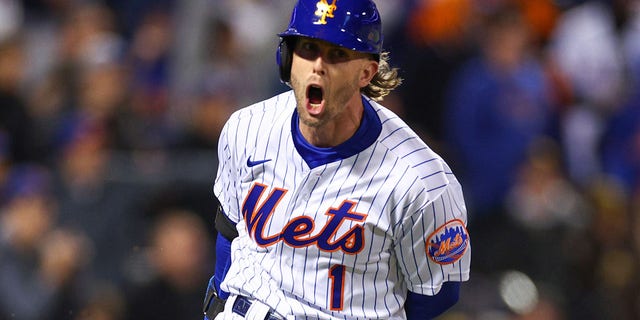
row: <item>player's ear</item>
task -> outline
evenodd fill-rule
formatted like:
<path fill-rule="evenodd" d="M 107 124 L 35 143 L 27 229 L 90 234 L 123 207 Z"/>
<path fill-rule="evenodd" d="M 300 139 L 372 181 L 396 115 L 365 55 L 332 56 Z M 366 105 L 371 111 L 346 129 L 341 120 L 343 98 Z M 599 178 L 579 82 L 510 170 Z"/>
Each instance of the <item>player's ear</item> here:
<path fill-rule="evenodd" d="M 378 71 L 379 65 L 377 61 L 368 59 L 364 61 L 363 62 L 363 68 L 361 69 L 360 78 L 360 87 L 366 87 L 374 77 Z"/>

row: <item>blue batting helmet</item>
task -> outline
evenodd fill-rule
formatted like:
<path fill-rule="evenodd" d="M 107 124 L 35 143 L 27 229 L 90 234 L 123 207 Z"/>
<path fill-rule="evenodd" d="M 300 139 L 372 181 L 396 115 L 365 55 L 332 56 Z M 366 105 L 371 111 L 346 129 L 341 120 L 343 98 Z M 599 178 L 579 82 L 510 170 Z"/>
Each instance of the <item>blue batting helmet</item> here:
<path fill-rule="evenodd" d="M 290 77 L 291 55 L 287 39 L 298 36 L 320 39 L 345 48 L 378 56 L 382 53 L 383 38 L 380 15 L 375 4 L 372 0 L 298 0 L 293 10 L 288 28 L 279 35 L 281 39 L 277 54 L 277 61 L 280 68 L 280 76 L 282 81 L 287 83 Z"/>

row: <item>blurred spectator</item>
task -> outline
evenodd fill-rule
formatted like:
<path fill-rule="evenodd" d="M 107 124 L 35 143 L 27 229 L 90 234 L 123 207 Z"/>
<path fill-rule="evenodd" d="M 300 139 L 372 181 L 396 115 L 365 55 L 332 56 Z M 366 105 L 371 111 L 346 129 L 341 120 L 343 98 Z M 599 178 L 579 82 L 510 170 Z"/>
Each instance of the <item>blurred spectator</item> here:
<path fill-rule="evenodd" d="M 60 45 L 58 49 L 58 58 L 61 63 L 81 64 L 88 63 L 94 63 L 107 61 L 120 53 L 122 42 L 121 36 L 116 33 L 115 18 L 113 12 L 99 2 L 79 2 L 72 5 L 65 14 L 61 32 Z"/>
<path fill-rule="evenodd" d="M 116 61 L 107 61 L 84 65 L 78 72 L 78 92 L 76 96 L 76 108 L 62 116 L 58 125 L 59 132 L 63 132 L 68 129 L 67 125 L 76 121 L 86 125 L 94 126 L 103 131 L 106 147 L 119 150 L 131 150 L 140 138 L 138 130 L 140 126 L 131 109 L 128 87 L 129 80 L 125 68 Z"/>
<path fill-rule="evenodd" d="M 27 107 L 26 103 L 22 90 L 24 75 L 25 56 L 22 39 L 17 36 L 6 38 L 0 41 L 0 130 L 5 136 L 8 152 L 7 157 L 10 162 L 23 162 L 36 160 L 38 149 L 34 141 L 35 128 Z"/>
<path fill-rule="evenodd" d="M 117 288 L 110 286 L 94 286 L 94 292 L 88 294 L 88 297 L 80 310 L 72 315 L 74 316 L 73 320 L 121 320 L 125 319 L 126 303 L 123 293 Z"/>
<path fill-rule="evenodd" d="M 193 100 L 198 95 L 194 93 L 194 88 L 199 88 L 202 73 L 207 60 L 210 59 L 211 48 L 218 48 L 217 43 L 210 38 L 210 31 L 211 27 L 209 22 L 217 14 L 216 10 L 211 10 L 211 0 L 193 0 L 191 1 L 177 1 L 172 7 L 171 11 L 172 26 L 171 31 L 173 35 L 170 47 L 169 82 L 169 93 L 170 121 L 179 126 L 189 121 L 189 114 L 194 105 Z M 176 36 L 186 34 L 190 36 Z M 225 46 L 221 42 L 219 46 Z"/>
<path fill-rule="evenodd" d="M 216 19 L 210 23 L 207 44 L 205 66 L 201 73 L 201 86 L 203 92 L 213 95 L 224 95 L 228 96 L 230 100 L 243 105 L 250 103 L 245 96 L 246 90 L 253 91 L 255 90 L 251 83 L 246 81 L 246 76 L 249 66 L 243 58 L 247 53 L 246 48 L 239 41 L 237 31 L 233 29 L 231 25 L 222 19 Z M 241 106 L 234 106 L 235 110 Z"/>
<path fill-rule="evenodd" d="M 616 319 L 637 319 L 636 298 L 639 281 L 637 272 L 638 268 L 638 260 L 632 249 L 632 234 L 636 232 L 631 222 L 630 200 L 629 196 L 617 181 L 603 177 L 593 181 L 586 193 L 594 207 L 594 213 L 587 230 L 569 246 L 572 260 L 567 264 L 574 274 L 564 286 L 567 292 L 568 304 L 572 315 L 577 318 Z"/>
<path fill-rule="evenodd" d="M 467 58 L 475 44 L 471 40 L 471 31 L 475 23 L 471 0 L 443 0 L 441 1 L 416 1 L 411 10 L 407 9 L 406 23 L 402 29 L 384 42 L 394 44 L 392 59 L 399 65 L 403 83 L 398 89 L 400 94 L 404 110 L 398 114 L 405 114 L 405 119 L 436 149 L 443 149 L 442 141 L 444 137 L 443 119 L 446 106 L 444 93 L 452 75 Z"/>
<path fill-rule="evenodd" d="M 501 6 L 485 14 L 481 42 L 481 50 L 478 55 L 468 60 L 456 73 L 447 87 L 447 110 L 444 124 L 447 131 L 446 142 L 450 157 L 464 187 L 469 214 L 469 229 L 474 235 L 474 270 L 491 273 L 499 268 L 521 266 L 529 257 L 521 252 L 528 245 L 524 236 L 520 235 L 505 213 L 505 200 L 516 179 L 519 168 L 524 162 L 533 143 L 542 136 L 549 134 L 553 116 L 549 96 L 549 88 L 542 63 L 531 52 L 529 30 L 518 8 L 513 6 Z"/>
<path fill-rule="evenodd" d="M 249 64 L 244 78 L 250 88 L 253 88 L 252 97 L 265 97 L 276 91 L 283 91 L 289 88 L 279 82 L 278 71 L 275 61 L 275 53 L 278 39 L 277 34 L 286 28 L 289 18 L 287 13 L 292 5 L 291 1 L 271 0 L 220 0 L 213 6 L 212 11 L 216 12 L 216 16 L 225 19 L 236 35 L 238 44 L 242 46 L 242 50 L 245 54 L 241 58 Z M 244 97 L 249 101 L 256 101 L 248 97 Z"/>
<path fill-rule="evenodd" d="M 569 173 L 572 179 L 582 186 L 586 185 L 600 173 L 601 165 L 598 156 L 598 148 L 608 116 L 617 109 L 624 100 L 625 84 L 625 61 L 620 45 L 620 33 L 625 27 L 628 10 L 617 10 L 626 0 L 615 1 L 587 1 L 567 9 L 560 18 L 551 38 L 549 50 L 550 57 L 568 83 L 573 97 L 561 119 L 561 136 Z"/>
<path fill-rule="evenodd" d="M 521 164 L 515 183 L 506 199 L 507 206 L 511 219 L 525 228 L 532 231 L 540 231 L 545 234 L 558 227 L 584 228 L 590 219 L 588 206 L 579 191 L 570 181 L 564 172 L 561 150 L 554 140 L 542 137 L 531 146 L 526 161 Z"/>
<path fill-rule="evenodd" d="M 128 148 L 135 149 L 162 149 L 171 145 L 175 136 L 170 126 L 169 111 L 169 93 L 170 47 L 172 39 L 172 19 L 168 11 L 158 9 L 144 14 L 141 22 L 134 31 L 130 49 L 127 56 L 126 65 L 129 69 L 131 79 L 130 83 L 131 109 L 127 116 L 129 123 L 127 135 L 131 144 Z"/>
<path fill-rule="evenodd" d="M 541 47 L 545 44 L 554 25 L 559 12 L 552 0 L 504 0 L 484 1 L 462 0 L 441 0 L 437 1 L 419 0 L 414 3 L 415 9 L 409 10 L 405 30 L 400 34 L 393 36 L 406 40 L 401 43 L 399 52 L 405 53 L 396 60 L 402 65 L 401 71 L 405 81 L 399 89 L 402 94 L 408 120 L 428 137 L 432 146 L 448 153 L 449 146 L 443 142 L 446 128 L 444 128 L 447 105 L 445 94 L 454 74 L 469 57 L 473 55 L 483 38 L 478 30 L 482 30 L 482 16 L 505 6 L 512 6 L 522 11 L 522 23 L 528 27 L 529 46 L 525 49 L 530 56 L 538 55 Z M 399 39 L 391 39 L 395 44 Z"/>
<path fill-rule="evenodd" d="M 79 113 L 96 118 L 101 117 L 100 121 L 112 121 L 118 105 L 121 88 L 126 86 L 124 79 L 118 75 L 118 69 L 115 64 L 122 55 L 123 45 L 122 39 L 114 31 L 113 15 L 108 9 L 97 3 L 80 3 L 70 7 L 63 14 L 56 33 L 48 41 L 56 42 L 54 50 L 50 53 L 53 57 L 43 76 L 32 84 L 33 92 L 29 100 L 30 109 L 39 130 L 38 143 L 46 147 L 46 160 L 52 163 L 57 152 L 56 136 L 65 124 L 66 118 L 75 116 Z"/>
<path fill-rule="evenodd" d="M 134 1 L 124 0 L 105 0 L 101 1 L 110 8 L 113 12 L 117 13 L 116 20 L 119 32 L 127 39 L 131 39 L 135 31 L 142 22 L 144 16 L 150 12 L 161 11 L 171 12 L 176 2 L 175 0 L 138 0 Z"/>
<path fill-rule="evenodd" d="M 228 118 L 235 109 L 237 105 L 228 95 L 222 94 L 214 94 L 202 93 L 195 107 L 190 111 L 191 115 L 179 143 L 179 147 L 195 150 L 208 150 L 217 151 L 218 139 L 223 126 Z"/>
<path fill-rule="evenodd" d="M 536 281 L 553 284 L 558 287 L 557 291 L 564 295 L 571 292 L 563 290 L 571 282 L 566 280 L 572 276 L 572 270 L 567 266 L 571 265 L 569 250 L 573 250 L 569 246 L 575 234 L 583 234 L 591 222 L 592 209 L 588 201 L 570 181 L 563 167 L 562 154 L 558 144 L 550 139 L 543 138 L 532 145 L 526 161 L 521 165 L 514 185 L 505 200 L 511 226 L 514 230 L 512 240 L 504 250 L 507 261 L 506 265 L 512 264 L 516 268 L 526 273 Z M 548 259 L 551 255 L 555 259 Z"/>
<path fill-rule="evenodd" d="M 483 31 L 482 50 L 479 55 L 469 60 L 456 74 L 447 89 L 447 113 L 445 119 L 448 146 L 466 188 L 472 221 L 502 211 L 502 202 L 514 180 L 517 168 L 524 160 L 529 147 L 538 137 L 549 132 L 552 117 L 548 84 L 542 64 L 530 50 L 529 31 L 517 7 L 505 6 L 487 14 Z"/>
<path fill-rule="evenodd" d="M 158 216 L 150 230 L 148 250 L 145 252 L 150 266 L 146 272 L 150 274 L 149 282 L 138 283 L 130 290 L 129 299 L 128 319 L 197 319 L 202 317 L 201 304 L 195 302 L 201 300 L 202 293 L 206 287 L 211 258 L 208 233 L 200 217 L 189 211 L 182 209 L 167 209 Z"/>
<path fill-rule="evenodd" d="M 93 276 L 102 281 L 109 281 L 118 286 L 124 282 L 124 269 L 138 238 L 140 217 L 135 210 L 136 201 L 143 190 L 138 186 L 109 180 L 111 152 L 104 125 L 83 118 L 71 120 L 65 127 L 66 131 L 60 138 L 59 147 L 60 151 L 56 164 L 54 194 L 59 204 L 59 220 L 62 225 L 84 230 L 91 239 L 95 247 L 91 269 Z"/>
<path fill-rule="evenodd" d="M 633 196 L 640 194 L 640 1 L 627 1 L 625 6 L 620 5 L 619 10 L 627 10 L 624 14 L 628 16 L 624 25 L 622 42 L 629 70 L 628 92 L 620 103 L 620 107 L 613 112 L 604 127 L 598 150 L 602 156 L 601 160 L 603 172 L 621 183 L 627 193 Z"/>
<path fill-rule="evenodd" d="M 90 244 L 85 236 L 81 232 L 55 228 L 57 203 L 51 196 L 51 187 L 47 171 L 40 167 L 21 166 L 15 167 L 5 189 L 0 219 L 0 257 L 0 318 L 24 320 L 63 319 L 75 311 L 82 302 L 84 286 L 82 272 L 90 258 L 88 249 Z"/>
<path fill-rule="evenodd" d="M 616 179 L 624 186 L 626 192 L 630 194 L 640 194 L 640 85 L 625 107 L 612 116 L 603 135 L 602 147 L 602 163 L 604 172 Z"/>
<path fill-rule="evenodd" d="M 223 20 L 219 19 L 212 22 L 209 30 L 207 58 L 200 74 L 200 84 L 193 100 L 194 106 L 190 110 L 191 116 L 186 119 L 185 134 L 181 139 L 181 146 L 191 148 L 201 148 L 211 150 L 217 150 L 218 138 L 224 124 L 232 112 L 244 105 L 250 103 L 244 93 L 248 91 L 254 91 L 252 83 L 245 80 L 248 66 L 241 58 L 246 54 L 238 42 L 237 36 L 231 26 Z"/>

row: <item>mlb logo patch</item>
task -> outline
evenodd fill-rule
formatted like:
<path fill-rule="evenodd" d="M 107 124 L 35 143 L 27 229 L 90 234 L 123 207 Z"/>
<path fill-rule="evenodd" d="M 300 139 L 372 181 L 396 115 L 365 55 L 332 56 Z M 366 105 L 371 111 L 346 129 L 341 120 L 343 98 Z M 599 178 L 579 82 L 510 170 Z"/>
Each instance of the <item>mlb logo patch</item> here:
<path fill-rule="evenodd" d="M 457 262 L 464 254 L 469 246 L 469 235 L 463 221 L 458 219 L 455 219 L 447 222 L 428 237 L 426 243 L 426 253 L 431 260 L 438 264 L 445 265 Z"/>

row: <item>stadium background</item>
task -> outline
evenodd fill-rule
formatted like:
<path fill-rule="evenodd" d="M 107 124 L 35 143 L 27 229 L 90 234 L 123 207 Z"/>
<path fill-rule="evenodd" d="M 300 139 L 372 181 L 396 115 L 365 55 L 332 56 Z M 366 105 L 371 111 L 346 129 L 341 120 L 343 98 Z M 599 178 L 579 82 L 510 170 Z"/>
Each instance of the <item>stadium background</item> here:
<path fill-rule="evenodd" d="M 0 320 L 85 319 L 199 319 L 202 298 L 215 261 L 212 185 L 217 165 L 216 146 L 219 129 L 233 110 L 288 89 L 279 82 L 275 61 L 276 33 L 285 28 L 293 0 L 104 0 L 0 0 Z M 385 29 L 385 46 L 405 83 L 384 101 L 448 160 L 464 186 L 468 206 L 473 249 L 471 281 L 464 285 L 460 303 L 441 319 L 640 319 L 640 0 L 378 0 Z"/>

